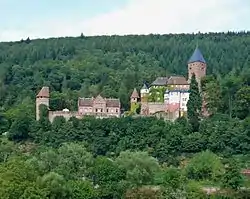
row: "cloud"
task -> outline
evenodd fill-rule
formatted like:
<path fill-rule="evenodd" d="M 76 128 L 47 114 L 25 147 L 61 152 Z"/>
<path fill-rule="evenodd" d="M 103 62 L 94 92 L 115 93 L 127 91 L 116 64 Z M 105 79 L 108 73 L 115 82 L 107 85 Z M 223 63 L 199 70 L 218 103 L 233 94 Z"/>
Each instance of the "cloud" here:
<path fill-rule="evenodd" d="M 93 35 L 98 34 L 135 34 L 164 33 L 180 33 L 195 32 L 199 31 L 203 32 L 216 31 L 223 31 L 231 29 L 237 29 L 237 22 L 246 15 L 247 11 L 239 3 L 239 1 L 229 0 L 131 0 L 129 4 L 122 9 L 91 19 L 85 24 L 86 28 L 86 33 Z M 250 8 L 248 5 L 248 11 Z"/>
<path fill-rule="evenodd" d="M 250 28 L 246 20 L 250 18 L 250 4 L 249 0 L 166 0 L 128 0 L 128 3 L 124 6 L 116 10 L 87 19 L 81 18 L 81 16 L 73 16 L 65 20 L 66 16 L 62 16 L 61 19 L 53 18 L 49 21 L 42 21 L 36 24 L 27 24 L 22 28 L 17 30 L 13 29 L 7 31 L 3 31 L 0 35 L 0 40 L 20 40 L 20 37 L 24 38 L 28 37 L 33 38 L 44 37 L 73 36 L 80 35 L 81 31 L 85 35 L 109 35 L 116 34 L 120 35 L 129 34 L 141 34 L 160 33 L 158 34 L 175 33 L 211 32 L 234 30 L 239 30 L 250 29 Z"/>

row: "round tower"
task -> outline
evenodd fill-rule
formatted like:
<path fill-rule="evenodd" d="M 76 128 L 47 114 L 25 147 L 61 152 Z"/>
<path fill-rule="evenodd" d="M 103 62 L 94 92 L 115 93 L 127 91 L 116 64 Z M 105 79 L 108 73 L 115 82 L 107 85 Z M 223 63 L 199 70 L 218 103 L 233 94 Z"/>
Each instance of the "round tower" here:
<path fill-rule="evenodd" d="M 44 104 L 45 105 L 49 108 L 49 87 L 42 87 L 42 88 L 38 94 L 37 93 L 36 100 L 36 120 L 39 120 L 40 118 L 40 105 Z"/>
<path fill-rule="evenodd" d="M 198 83 L 199 87 L 200 87 L 201 79 L 206 76 L 206 69 L 207 67 L 206 62 L 201 52 L 197 46 L 193 54 L 189 60 L 188 63 L 188 81 L 190 82 L 192 75 L 195 74 L 196 80 Z"/>
<path fill-rule="evenodd" d="M 149 94 L 149 90 L 148 86 L 144 83 L 144 84 L 140 91 L 141 97 L 141 109 L 140 114 L 143 115 L 148 115 L 149 113 L 148 100 Z"/>
<path fill-rule="evenodd" d="M 140 91 L 141 99 L 141 103 L 146 102 L 148 102 L 149 89 L 145 83 L 144 84 Z"/>

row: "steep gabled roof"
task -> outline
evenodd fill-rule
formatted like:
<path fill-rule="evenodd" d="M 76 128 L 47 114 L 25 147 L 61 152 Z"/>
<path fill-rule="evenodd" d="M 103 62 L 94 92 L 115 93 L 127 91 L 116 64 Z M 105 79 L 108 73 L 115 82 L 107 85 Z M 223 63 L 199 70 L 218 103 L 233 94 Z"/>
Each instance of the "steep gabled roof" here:
<path fill-rule="evenodd" d="M 150 85 L 155 86 L 163 86 L 167 85 L 168 77 L 159 77 Z"/>
<path fill-rule="evenodd" d="M 78 104 L 79 106 L 88 107 L 93 107 L 94 103 L 94 102 L 96 99 L 103 100 L 104 103 L 106 103 L 106 106 L 109 107 L 115 107 L 119 108 L 121 105 L 120 101 L 119 99 L 109 98 L 103 98 L 99 95 L 95 98 L 79 98 Z"/>
<path fill-rule="evenodd" d="M 90 107 L 93 106 L 93 98 L 79 98 L 78 105 L 81 106 L 86 106 Z"/>
<path fill-rule="evenodd" d="M 121 105 L 120 100 L 119 99 L 107 98 L 106 101 L 106 106 L 109 107 L 120 107 Z"/>
<path fill-rule="evenodd" d="M 36 97 L 40 97 L 49 98 L 49 87 L 42 87 L 42 88 L 39 92 Z"/>
<path fill-rule="evenodd" d="M 139 95 L 136 89 L 137 88 L 134 88 L 133 92 L 130 98 L 139 98 Z"/>
<path fill-rule="evenodd" d="M 169 85 L 188 85 L 188 83 L 185 77 L 183 76 L 170 76 L 167 83 Z"/>
<path fill-rule="evenodd" d="M 206 63 L 206 62 L 201 52 L 197 46 L 195 50 L 193 53 L 193 54 L 189 60 L 188 63 L 189 65 L 189 63 L 198 62 Z"/>

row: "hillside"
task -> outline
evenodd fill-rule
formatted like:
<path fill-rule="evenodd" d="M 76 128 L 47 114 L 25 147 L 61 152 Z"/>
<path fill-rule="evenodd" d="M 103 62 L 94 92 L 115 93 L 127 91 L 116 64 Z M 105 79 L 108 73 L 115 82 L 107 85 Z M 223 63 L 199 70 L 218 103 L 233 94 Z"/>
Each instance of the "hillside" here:
<path fill-rule="evenodd" d="M 49 85 L 53 92 L 54 102 L 52 102 L 52 108 L 62 108 L 66 104 L 70 109 L 75 106 L 77 96 L 89 96 L 96 95 L 101 92 L 105 96 L 120 97 L 124 108 L 128 108 L 128 97 L 134 87 L 140 88 L 144 81 L 152 82 L 155 77 L 167 74 L 177 74 L 186 75 L 187 71 L 187 62 L 198 42 L 204 56 L 208 64 L 208 74 L 213 74 L 223 78 L 231 72 L 241 73 L 245 75 L 249 74 L 250 50 L 250 33 L 210 33 L 212 34 L 194 35 L 159 35 L 137 36 L 111 36 L 67 38 L 61 38 L 41 40 L 29 40 L 12 43 L 0 43 L 0 80 L 1 86 L 0 105 L 7 109 L 15 104 L 19 104 L 26 98 L 33 101 L 36 92 L 44 85 Z M 64 99 L 62 103 L 57 103 L 57 99 Z M 59 94 L 62 92 L 66 94 Z"/>
<path fill-rule="evenodd" d="M 31 40 L 9 43 L 0 43 L 0 194 L 0 198 L 14 199 L 18 198 L 91 199 L 124 199 L 203 198 L 209 198 L 205 190 L 217 190 L 210 198 L 245 198 L 249 196 L 250 179 L 242 174 L 242 170 L 250 168 L 250 48 L 250 33 L 210 33 L 201 35 L 166 35 L 94 37 L 60 38 L 41 40 Z M 73 117 L 68 122 L 62 117 L 56 117 L 52 123 L 49 123 L 47 106 L 41 105 L 40 121 L 35 121 L 35 95 L 44 84 L 51 88 L 51 109 L 75 109 L 78 96 L 89 96 L 101 94 L 107 97 L 120 97 L 125 110 L 129 107 L 129 96 L 134 87 L 140 88 L 144 81 L 151 82 L 158 76 L 172 74 L 187 75 L 187 61 L 198 43 L 208 65 L 208 75 L 202 82 L 202 90 L 205 95 L 207 107 L 211 114 L 208 118 L 202 118 L 196 101 L 200 99 L 199 90 L 194 76 L 190 87 L 190 93 L 196 94 L 189 98 L 191 102 L 188 118 L 182 117 L 173 122 L 163 120 L 152 117 L 130 117 L 99 119 L 88 117 L 79 120 Z"/>

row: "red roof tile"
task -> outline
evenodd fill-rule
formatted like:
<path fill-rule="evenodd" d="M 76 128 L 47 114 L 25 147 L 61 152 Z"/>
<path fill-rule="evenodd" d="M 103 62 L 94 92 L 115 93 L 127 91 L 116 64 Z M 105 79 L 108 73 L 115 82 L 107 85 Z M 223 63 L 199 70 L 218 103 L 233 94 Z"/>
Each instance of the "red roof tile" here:
<path fill-rule="evenodd" d="M 49 87 L 42 87 L 42 88 L 39 93 L 38 93 L 36 97 L 40 97 L 49 98 Z"/>
<path fill-rule="evenodd" d="M 119 99 L 105 98 L 100 97 L 102 96 L 98 96 L 95 98 L 79 98 L 78 104 L 79 106 L 92 107 L 94 105 L 94 101 L 97 99 L 98 100 L 103 100 L 107 107 L 115 107 L 119 108 L 120 106 L 120 101 Z"/>

